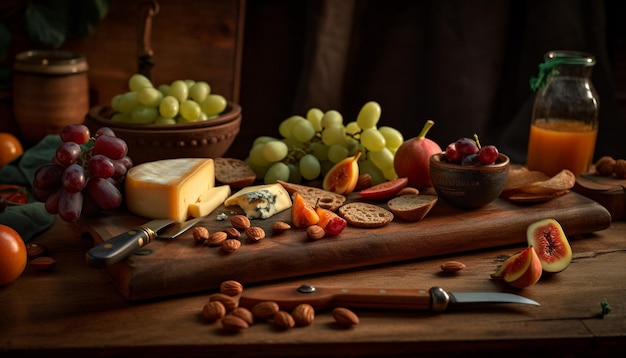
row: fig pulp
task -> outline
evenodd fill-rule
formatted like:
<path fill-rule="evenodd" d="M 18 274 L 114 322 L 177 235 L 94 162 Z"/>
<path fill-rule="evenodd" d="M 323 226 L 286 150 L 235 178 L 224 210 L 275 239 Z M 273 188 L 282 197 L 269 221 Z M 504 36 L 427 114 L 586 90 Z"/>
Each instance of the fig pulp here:
<path fill-rule="evenodd" d="M 292 224 L 297 228 L 306 228 L 319 222 L 319 216 L 314 208 L 299 194 L 301 193 L 295 192 L 292 197 L 293 204 L 292 205 L 291 211 Z"/>
<path fill-rule="evenodd" d="M 316 224 L 324 229 L 326 235 L 337 235 L 343 231 L 347 225 L 347 221 L 335 213 L 327 209 L 326 209 L 317 206 L 316 211 L 319 217 L 319 222 Z"/>
<path fill-rule="evenodd" d="M 527 238 L 528 244 L 533 246 L 541 262 L 542 266 L 544 272 L 555 273 L 562 271 L 569 265 L 572 259 L 572 251 L 566 236 L 559 222 L 553 219 L 544 219 L 528 226 L 527 231 Z"/>
<path fill-rule="evenodd" d="M 540 260 L 532 246 L 528 246 L 527 248 L 520 252 L 509 257 L 495 273 L 491 275 L 494 278 L 501 278 L 510 285 L 517 288 L 524 288 L 534 285 L 540 279 L 542 272 L 542 265 Z"/>
<path fill-rule="evenodd" d="M 325 176 L 323 182 L 323 189 L 334 192 L 338 194 L 346 195 L 352 192 L 356 186 L 359 175 L 359 171 L 358 160 L 362 152 L 357 152 L 354 156 L 345 158 L 334 165 Z"/>

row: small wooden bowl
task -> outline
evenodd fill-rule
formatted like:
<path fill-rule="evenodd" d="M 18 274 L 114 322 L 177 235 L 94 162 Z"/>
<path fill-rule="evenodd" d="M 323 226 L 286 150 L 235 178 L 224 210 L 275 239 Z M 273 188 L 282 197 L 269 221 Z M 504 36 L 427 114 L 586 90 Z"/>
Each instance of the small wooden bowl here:
<path fill-rule="evenodd" d="M 507 180 L 510 164 L 510 160 L 508 156 L 501 154 L 495 163 L 490 165 L 476 166 L 462 166 L 459 164 L 450 163 L 446 161 L 444 152 L 430 156 L 430 173 L 433 186 L 439 197 L 448 203 L 454 206 L 465 209 L 476 209 L 484 206 L 495 200 L 501 193 Z"/>
<path fill-rule="evenodd" d="M 85 123 L 92 133 L 102 127 L 110 127 L 117 136 L 125 140 L 129 148 L 128 156 L 132 159 L 135 164 L 163 159 L 180 158 L 214 158 L 223 156 L 232 144 L 239 132 L 242 118 L 240 105 L 233 103 L 229 103 L 225 111 L 217 118 L 193 123 L 172 125 L 164 124 L 134 124 L 110 121 L 110 117 L 115 113 L 109 106 L 96 106 L 91 108 L 85 119 Z"/>

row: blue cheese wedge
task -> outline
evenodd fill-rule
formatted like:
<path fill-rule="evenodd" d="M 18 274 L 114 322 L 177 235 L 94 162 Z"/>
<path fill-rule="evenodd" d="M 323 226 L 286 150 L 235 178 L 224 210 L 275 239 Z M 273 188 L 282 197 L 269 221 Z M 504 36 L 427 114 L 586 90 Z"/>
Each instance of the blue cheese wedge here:
<path fill-rule="evenodd" d="M 224 203 L 225 206 L 232 206 L 237 205 L 244 211 L 247 217 L 252 219 L 257 218 L 262 219 L 266 219 L 292 206 L 292 202 L 289 194 L 281 184 L 271 184 L 259 185 L 246 187 L 227 198 Z"/>

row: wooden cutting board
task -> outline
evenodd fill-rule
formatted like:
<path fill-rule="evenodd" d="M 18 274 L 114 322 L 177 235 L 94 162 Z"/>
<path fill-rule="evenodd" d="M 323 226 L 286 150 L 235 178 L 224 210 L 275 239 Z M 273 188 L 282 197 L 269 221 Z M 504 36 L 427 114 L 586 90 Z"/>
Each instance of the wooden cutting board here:
<path fill-rule="evenodd" d="M 230 255 L 216 248 L 196 244 L 190 230 L 173 240 L 155 240 L 131 257 L 105 269 L 122 295 L 130 301 L 217 289 L 222 281 L 233 279 L 245 284 L 400 261 L 502 246 L 526 243 L 526 226 L 538 220 L 553 218 L 560 222 L 569 238 L 610 227 L 611 216 L 604 207 L 576 193 L 572 192 L 546 203 L 529 205 L 519 205 L 499 199 L 485 207 L 471 211 L 456 209 L 440 200 L 422 221 L 412 223 L 395 221 L 382 228 L 374 229 L 346 228 L 339 236 L 313 241 L 308 240 L 304 230 L 293 229 L 279 235 L 272 234 L 270 226 L 275 219 L 290 222 L 290 210 L 286 210 L 267 220 L 252 220 L 253 225 L 264 227 L 268 237 L 258 242 L 252 242 L 243 236 L 241 248 Z M 116 213 L 87 219 L 82 222 L 84 232 L 90 234 L 97 244 L 148 220 L 128 213 Z M 199 224 L 214 232 L 230 227 L 229 220 L 218 221 L 216 216 L 222 213 L 230 214 L 237 211 L 220 207 Z"/>

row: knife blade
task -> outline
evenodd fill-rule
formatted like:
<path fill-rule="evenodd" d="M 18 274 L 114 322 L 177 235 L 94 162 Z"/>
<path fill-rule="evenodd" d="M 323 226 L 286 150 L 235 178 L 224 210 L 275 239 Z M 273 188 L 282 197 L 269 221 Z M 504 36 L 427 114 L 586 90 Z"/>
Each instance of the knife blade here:
<path fill-rule="evenodd" d="M 95 268 L 102 268 L 120 261 L 128 257 L 141 248 L 148 244 L 156 238 L 163 239 L 169 239 L 174 238 L 186 231 L 205 217 L 199 217 L 182 222 L 171 219 L 159 219 L 151 221 L 133 228 L 121 234 L 107 240 L 91 248 L 86 255 L 88 264 Z"/>
<path fill-rule="evenodd" d="M 316 309 L 335 307 L 369 308 L 403 310 L 415 310 L 441 312 L 451 307 L 461 307 L 467 305 L 510 303 L 517 304 L 540 305 L 536 301 L 514 294 L 498 292 L 448 292 L 438 287 L 433 287 L 429 290 L 419 289 L 396 289 L 324 287 L 317 287 L 309 285 L 303 285 L 296 288 L 290 286 L 264 287 L 248 289 L 243 293 L 239 300 L 239 306 L 251 308 L 258 303 L 265 301 L 274 301 L 283 309 L 290 310 L 301 303 L 308 303 Z"/>

